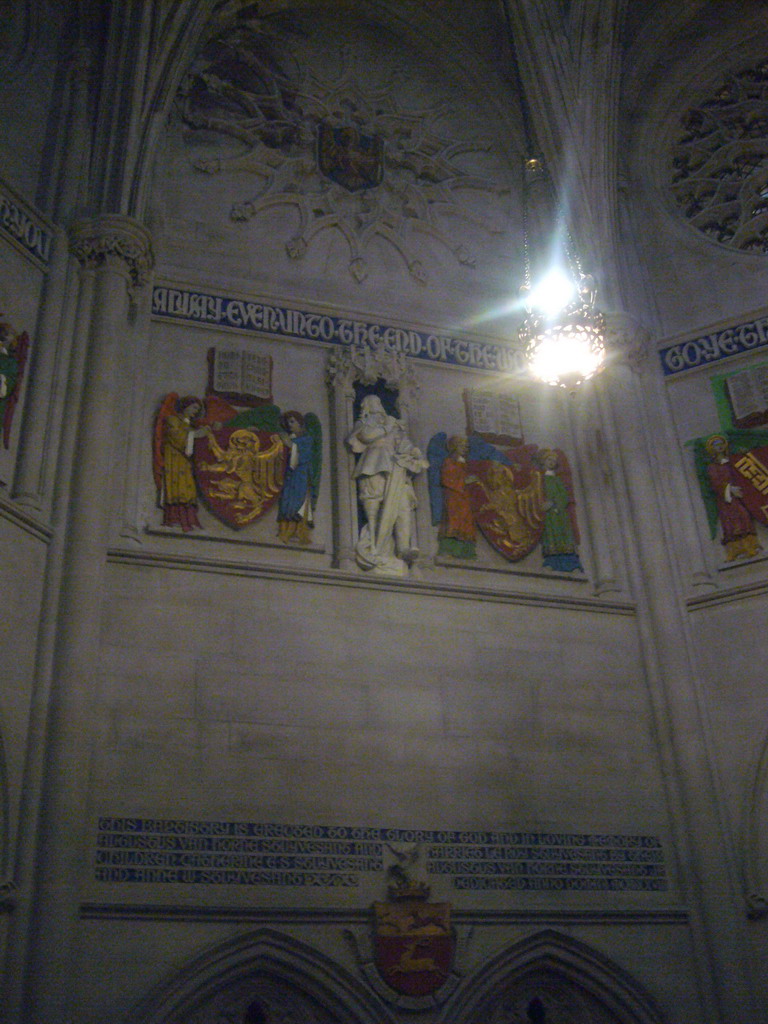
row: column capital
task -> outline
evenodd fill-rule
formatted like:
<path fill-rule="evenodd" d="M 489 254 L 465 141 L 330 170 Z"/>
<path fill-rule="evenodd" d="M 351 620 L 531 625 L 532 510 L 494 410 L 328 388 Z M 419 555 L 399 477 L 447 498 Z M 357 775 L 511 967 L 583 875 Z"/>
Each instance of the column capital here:
<path fill-rule="evenodd" d="M 647 359 L 651 338 L 650 332 L 635 318 L 624 312 L 616 311 L 605 313 L 606 333 L 606 346 L 610 352 L 614 354 L 615 360 L 627 366 L 636 373 L 640 373 Z"/>
<path fill-rule="evenodd" d="M 100 217 L 76 222 L 69 228 L 69 249 L 83 267 L 102 267 L 109 261 L 122 263 L 127 271 L 132 286 L 140 286 L 146 282 L 154 263 L 150 232 L 141 224 L 132 218 L 121 215 L 105 215 Z"/>

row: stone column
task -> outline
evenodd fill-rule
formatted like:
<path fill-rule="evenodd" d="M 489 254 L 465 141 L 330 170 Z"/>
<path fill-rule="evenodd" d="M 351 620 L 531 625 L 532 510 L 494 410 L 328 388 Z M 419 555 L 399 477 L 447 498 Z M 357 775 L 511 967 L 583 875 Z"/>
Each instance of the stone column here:
<path fill-rule="evenodd" d="M 698 569 L 690 524 L 691 515 L 679 495 L 686 492 L 676 437 L 653 380 L 657 368 L 639 358 L 631 340 L 638 334 L 627 329 L 623 338 L 624 355 L 607 374 L 602 401 L 608 437 L 608 452 L 623 518 L 628 570 L 637 604 L 637 624 L 645 671 L 645 683 L 670 824 L 682 898 L 689 910 L 694 963 L 698 965 L 709 1020 L 755 1019 L 755 1010 L 745 967 L 744 951 L 748 945 L 744 919 L 740 915 L 742 899 L 738 858 L 724 811 L 727 805 L 718 773 L 708 710 L 700 692 L 695 644 L 684 605 L 690 578 L 688 560 Z"/>
<path fill-rule="evenodd" d="M 570 431 L 573 441 L 573 456 L 585 498 L 578 508 L 578 515 L 585 528 L 589 543 L 589 565 L 585 560 L 585 569 L 590 577 L 594 593 L 599 596 L 616 595 L 624 590 L 621 567 L 620 544 L 617 540 L 618 529 L 616 500 L 612 488 L 612 477 L 605 442 L 606 434 L 598 398 L 589 384 L 580 385 L 580 393 L 569 398 L 567 409 Z"/>
<path fill-rule="evenodd" d="M 615 430 L 623 451 L 638 450 L 641 463 L 648 464 L 649 453 L 658 495 L 669 511 L 670 535 L 674 533 L 674 557 L 669 567 L 678 573 L 683 587 L 693 593 L 717 586 L 711 570 L 711 556 L 702 530 L 703 514 L 692 504 L 688 473 L 692 472 L 693 460 L 689 457 L 688 466 L 675 429 L 668 394 L 654 355 L 648 355 L 652 346 L 649 333 L 625 314 L 608 314 L 607 344 L 614 355 L 608 376 L 611 386 L 604 391 L 613 394 L 613 403 L 605 394 L 602 401 L 607 415 L 612 404 L 626 406 L 628 401 L 634 402 L 641 417 L 642 434 L 634 432 L 631 423 L 617 422 Z M 650 449 L 643 442 L 644 438 L 650 442 Z"/>
<path fill-rule="evenodd" d="M 15 940 L 20 963 L 11 1021 L 76 1020 L 76 1009 L 63 1004 L 74 941 L 79 885 L 90 864 L 86 815 L 88 792 L 88 756 L 98 722 L 95 710 L 100 628 L 104 594 L 108 537 L 114 510 L 113 487 L 125 423 L 121 398 L 125 392 L 118 378 L 120 348 L 129 336 L 130 294 L 144 279 L 151 266 L 151 241 L 145 229 L 130 218 L 114 215 L 76 224 L 70 234 L 70 248 L 80 265 L 80 292 L 74 342 L 83 357 L 72 362 L 83 369 L 72 455 L 59 466 L 57 486 L 67 511 L 61 510 L 47 570 L 44 609 L 53 620 L 48 651 L 40 649 L 30 761 L 38 758 L 37 772 L 28 767 L 28 780 L 40 775 L 40 798 L 36 806 L 28 806 L 23 828 L 26 834 L 20 872 L 20 909 Z"/>
<path fill-rule="evenodd" d="M 352 412 L 354 397 L 354 378 L 348 353 L 331 352 L 326 367 L 326 379 L 328 387 L 331 435 L 330 444 L 331 456 L 333 516 L 333 566 L 351 572 L 356 570 L 354 558 L 354 543 L 357 533 L 357 498 L 350 471 L 351 456 L 345 445 L 345 439 L 353 427 Z"/>
<path fill-rule="evenodd" d="M 33 342 L 24 413 L 24 428 L 20 435 L 12 496 L 20 504 L 34 510 L 46 510 L 51 500 L 51 491 L 62 418 L 71 413 L 71 396 L 67 394 L 67 385 L 73 378 L 79 382 L 80 374 L 66 373 L 75 330 L 83 330 L 82 317 L 75 317 L 76 304 L 83 305 L 82 293 L 78 296 L 77 272 L 72 264 L 66 232 L 57 227 L 49 273 L 45 283 Z M 57 175 L 52 175 L 51 186 L 58 180 L 58 192 L 55 197 L 54 217 L 58 221 L 68 221 L 68 211 L 78 208 L 87 177 L 87 163 L 91 140 L 88 121 L 89 93 L 92 71 L 90 54 L 84 47 L 77 47 L 69 61 L 62 102 L 66 110 L 66 145 Z"/>

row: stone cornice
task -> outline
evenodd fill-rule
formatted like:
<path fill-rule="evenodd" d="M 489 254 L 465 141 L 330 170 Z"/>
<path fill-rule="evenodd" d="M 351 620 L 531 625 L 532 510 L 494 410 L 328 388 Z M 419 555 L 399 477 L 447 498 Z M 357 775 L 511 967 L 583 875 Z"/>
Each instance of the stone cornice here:
<path fill-rule="evenodd" d="M 371 908 L 314 908 L 237 906 L 228 904 L 196 904 L 188 902 L 167 902 L 163 903 L 133 902 L 83 901 L 79 908 L 80 918 L 88 920 L 203 920 L 207 921 L 268 924 L 337 925 L 371 925 Z M 550 925 L 588 924 L 606 926 L 646 925 L 654 926 L 667 925 L 688 927 L 689 913 L 685 906 L 674 903 L 644 907 L 587 907 L 583 908 L 535 907 L 504 910 L 464 909 L 452 908 L 452 919 L 462 925 L 505 927 L 546 923 Z"/>
<path fill-rule="evenodd" d="M 69 230 L 70 253 L 85 267 L 101 267 L 109 260 L 117 260 L 125 265 L 133 286 L 139 286 L 147 282 L 154 260 L 150 234 L 143 225 L 129 217 L 121 215 L 106 215 L 95 219 L 76 222 Z"/>
<path fill-rule="evenodd" d="M 108 551 L 108 563 L 153 569 L 157 568 L 241 576 L 358 589 L 374 589 L 420 596 L 425 595 L 501 604 L 574 610 L 632 617 L 636 611 L 634 603 L 576 594 L 530 592 L 522 589 L 497 589 L 489 586 L 465 585 L 409 578 L 404 580 L 393 577 L 377 577 L 330 568 L 300 569 L 278 565 L 259 565 L 213 557 L 196 557 L 157 552 L 140 552 L 114 548 Z M 571 585 L 577 581 L 564 581 Z"/>

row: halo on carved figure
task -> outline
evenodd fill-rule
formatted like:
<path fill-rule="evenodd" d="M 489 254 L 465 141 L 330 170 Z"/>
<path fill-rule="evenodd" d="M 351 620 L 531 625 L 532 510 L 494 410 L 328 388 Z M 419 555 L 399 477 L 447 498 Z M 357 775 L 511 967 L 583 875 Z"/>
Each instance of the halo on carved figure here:
<path fill-rule="evenodd" d="M 697 105 L 687 109 L 680 119 L 680 127 L 671 153 L 669 188 L 681 214 L 691 225 L 710 239 L 731 249 L 760 254 L 768 254 L 768 60 L 764 59 L 738 71 L 727 73 L 711 93 Z"/>

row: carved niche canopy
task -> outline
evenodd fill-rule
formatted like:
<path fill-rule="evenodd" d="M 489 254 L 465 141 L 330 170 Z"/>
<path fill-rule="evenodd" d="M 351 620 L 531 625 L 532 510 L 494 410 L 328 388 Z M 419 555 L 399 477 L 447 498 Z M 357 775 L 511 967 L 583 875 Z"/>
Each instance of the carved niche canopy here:
<path fill-rule="evenodd" d="M 289 12 L 262 18 L 247 14 L 205 47 L 190 69 L 180 88 L 177 107 L 189 156 L 197 174 L 226 175 L 230 197 L 226 214 L 236 223 L 284 214 L 285 230 L 270 241 L 283 247 L 291 259 L 300 260 L 331 232 L 342 238 L 348 253 L 348 271 L 361 282 L 384 247 L 397 254 L 401 264 L 416 281 L 426 281 L 429 253 L 437 247 L 448 251 L 459 265 L 474 266 L 479 252 L 508 230 L 508 188 L 494 143 L 477 128 L 488 119 L 479 100 L 384 29 L 368 25 L 347 13 L 343 19 L 332 14 Z"/>
<path fill-rule="evenodd" d="M 768 59 L 724 77 L 716 90 L 701 103 L 685 112 L 672 154 L 670 190 L 684 217 L 708 237 L 730 248 L 762 254 L 768 252 Z"/>

